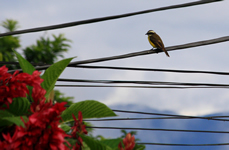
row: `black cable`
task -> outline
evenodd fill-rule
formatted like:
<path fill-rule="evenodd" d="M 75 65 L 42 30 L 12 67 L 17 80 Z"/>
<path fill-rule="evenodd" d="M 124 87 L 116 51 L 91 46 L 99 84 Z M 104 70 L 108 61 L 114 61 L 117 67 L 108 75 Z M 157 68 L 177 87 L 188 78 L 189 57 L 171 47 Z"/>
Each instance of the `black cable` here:
<path fill-rule="evenodd" d="M 127 117 L 129 118 L 116 118 L 100 119 L 86 119 L 82 121 L 118 121 L 122 120 L 123 121 L 142 120 L 154 120 L 169 119 L 199 119 L 201 118 L 197 118 L 181 117 L 158 117 L 142 118 L 131 118 Z M 215 120 L 218 121 L 229 121 L 228 119 L 221 119 L 219 120 Z M 212 119 L 208 119 L 206 120 L 210 120 Z"/>
<path fill-rule="evenodd" d="M 132 81 L 128 80 L 130 81 L 124 80 L 94 80 L 78 79 L 68 79 L 60 78 L 56 81 L 67 82 L 74 82 L 91 83 L 95 83 L 112 84 L 142 84 L 159 85 L 176 85 L 180 86 L 178 85 L 187 86 L 215 86 L 219 87 L 217 86 L 224 87 L 229 87 L 229 84 L 221 84 L 205 83 L 189 83 L 175 82 L 171 82 L 155 81 Z"/>
<path fill-rule="evenodd" d="M 15 31 L 11 32 L 4 33 L 0 34 L 0 37 L 12 35 L 27 33 L 43 31 L 57 29 L 69 27 L 86 24 L 93 23 L 110 20 L 114 19 L 125 18 L 123 17 L 128 17 L 141 14 L 148 13 L 165 10 L 179 8 L 183 7 L 187 7 L 197 5 L 210 3 L 214 2 L 223 1 L 221 0 L 198 0 L 200 1 L 186 3 L 182 4 L 175 5 L 164 7 L 153 9 L 152 9 L 141 11 L 130 13 L 123 14 L 119 15 L 104 17 L 91 19 L 66 23 L 55 25 L 48 26 L 35 28 L 28 29 Z"/>
<path fill-rule="evenodd" d="M 131 53 L 120 55 L 113 56 L 109 57 L 106 57 L 94 59 L 90 59 L 81 61 L 77 61 L 69 63 L 68 67 L 72 66 L 76 66 L 76 65 L 92 63 L 99 62 L 108 61 L 112 60 L 121 59 L 133 57 L 144 55 L 153 54 L 162 52 L 162 51 L 158 49 L 159 50 L 146 50 L 138 52 Z M 195 42 L 181 45 L 174 46 L 168 47 L 166 47 L 166 50 L 169 51 L 184 49 L 194 47 L 206 45 L 219 43 L 229 41 L 229 36 L 227 36 L 223 37 L 209 40 Z M 44 70 L 51 66 L 52 65 L 43 65 L 45 66 L 40 66 L 34 68 L 37 70 Z M 15 70 L 10 70 L 7 72 L 11 73 L 15 72 Z M 22 69 L 17 69 L 20 71 L 22 71 Z"/>
<path fill-rule="evenodd" d="M 201 73 L 208 74 L 225 75 L 229 75 L 229 72 L 222 72 L 210 71 L 206 71 L 190 70 L 183 70 L 167 69 L 159 69 L 145 68 L 141 68 L 125 67 L 119 67 L 103 66 L 96 66 L 82 65 L 78 65 L 76 66 L 68 66 L 71 67 L 79 68 L 96 69 L 110 69 L 121 70 L 125 70 L 142 71 L 152 71 L 165 72 L 182 73 Z"/>
<path fill-rule="evenodd" d="M 151 143 L 139 142 L 135 143 L 137 144 L 150 145 L 154 145 L 169 146 L 224 146 L 229 145 L 229 143 L 222 143 L 208 144 L 179 144 L 165 143 Z"/>
<path fill-rule="evenodd" d="M 111 129 L 126 130 L 139 130 L 154 131 L 160 131 L 175 132 L 187 132 L 202 133 L 213 133 L 228 134 L 229 132 L 229 131 L 217 131 L 201 130 L 187 130 L 173 129 L 169 129 L 153 128 L 137 128 L 121 127 L 102 127 L 90 126 L 86 126 L 86 128 L 102 129 Z"/>
<path fill-rule="evenodd" d="M 135 111 L 130 111 L 122 110 L 112 109 L 112 111 L 116 112 L 129 113 L 140 114 L 151 115 L 164 116 L 177 117 L 188 118 L 201 119 L 212 120 L 225 121 L 229 121 L 228 119 L 217 119 L 213 117 L 219 117 L 217 116 L 201 117 L 195 116 L 179 115 L 168 114 L 156 113 L 145 112 Z"/>
<path fill-rule="evenodd" d="M 208 87 L 204 86 L 194 86 L 196 87 L 190 86 L 178 86 L 180 87 L 176 86 L 117 86 L 101 85 L 54 85 L 57 87 L 97 87 L 95 88 L 100 87 L 102 88 L 107 87 L 111 87 L 115 88 L 113 87 L 120 88 L 150 88 L 165 89 L 187 89 L 202 88 L 204 89 L 209 88 L 222 88 L 226 89 L 229 88 L 229 87 L 223 86 L 206 86 Z"/>
<path fill-rule="evenodd" d="M 82 121 L 117 121 L 122 120 L 122 121 L 137 120 L 147 120 L 162 119 L 192 119 L 194 118 L 190 118 L 178 117 L 152 117 L 148 118 L 116 118 L 102 119 L 86 119 Z"/>
<path fill-rule="evenodd" d="M 199 73 L 208 74 L 225 75 L 229 75 L 229 72 L 224 72 L 212 71 L 208 71 L 192 70 L 184 70 L 168 69 L 159 69 L 147 68 L 143 68 L 127 67 L 121 67 L 105 66 L 96 66 L 92 65 L 94 66 L 86 65 L 78 65 L 74 66 L 69 66 L 67 67 L 79 68 L 96 69 L 106 69 L 123 70 L 140 71 L 147 71 L 164 72 L 181 73 Z M 19 65 L 19 62 L 5 62 L 1 61 L 0 64 L 2 65 L 6 64 Z M 41 66 L 46 65 L 48 64 L 36 63 L 30 63 L 34 66 Z"/>

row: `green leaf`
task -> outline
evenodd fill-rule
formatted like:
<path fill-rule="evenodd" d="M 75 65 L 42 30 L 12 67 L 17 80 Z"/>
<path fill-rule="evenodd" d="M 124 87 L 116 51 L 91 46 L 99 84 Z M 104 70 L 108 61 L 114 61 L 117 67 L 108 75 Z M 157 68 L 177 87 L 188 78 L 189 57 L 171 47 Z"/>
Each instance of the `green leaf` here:
<path fill-rule="evenodd" d="M 72 116 L 73 113 L 77 118 L 78 116 L 78 112 L 81 111 L 84 119 L 87 118 L 95 118 L 108 117 L 117 116 L 111 109 L 104 104 L 100 102 L 93 100 L 87 100 L 85 101 L 78 102 L 73 104 L 62 113 L 62 118 L 65 122 L 74 120 L 73 119 Z"/>
<path fill-rule="evenodd" d="M 18 53 L 15 51 L 13 52 L 15 53 L 18 60 L 21 68 L 22 68 L 23 72 L 30 74 L 32 74 L 35 70 L 34 66 L 31 64 Z"/>
<path fill-rule="evenodd" d="M 123 140 L 120 138 L 116 138 L 118 139 L 108 139 L 100 141 L 101 143 L 108 146 L 113 149 L 118 149 L 118 144 Z"/>
<path fill-rule="evenodd" d="M 0 118 L 6 117 L 10 117 L 15 116 L 11 113 L 7 111 L 9 110 L 0 110 Z"/>
<path fill-rule="evenodd" d="M 18 126 L 23 126 L 24 128 L 24 123 L 19 116 L 17 117 L 5 117 L 0 119 L 0 126 L 8 126 L 14 124 L 16 124 Z M 23 116 L 23 118 L 28 118 L 24 116 Z"/>
<path fill-rule="evenodd" d="M 113 150 L 111 148 L 105 145 L 99 141 L 92 138 L 88 136 L 82 135 L 80 135 L 80 136 L 87 145 L 91 150 Z"/>
<path fill-rule="evenodd" d="M 13 101 L 9 106 L 9 107 L 8 111 L 16 116 L 20 116 L 28 114 L 28 111 L 30 107 L 30 103 L 27 98 L 17 97 L 19 98 L 14 98 Z"/>
<path fill-rule="evenodd" d="M 60 75 L 64 70 L 70 62 L 74 57 L 66 59 L 64 59 L 50 66 L 45 72 L 42 76 L 41 78 L 44 79 L 44 82 L 42 82 L 41 87 L 45 89 L 47 93 L 45 94 L 46 98 L 53 89 L 57 80 Z"/>
<path fill-rule="evenodd" d="M 66 132 L 69 132 L 71 129 L 72 128 L 68 126 L 70 125 L 65 124 L 62 124 L 61 123 L 60 128 Z"/>

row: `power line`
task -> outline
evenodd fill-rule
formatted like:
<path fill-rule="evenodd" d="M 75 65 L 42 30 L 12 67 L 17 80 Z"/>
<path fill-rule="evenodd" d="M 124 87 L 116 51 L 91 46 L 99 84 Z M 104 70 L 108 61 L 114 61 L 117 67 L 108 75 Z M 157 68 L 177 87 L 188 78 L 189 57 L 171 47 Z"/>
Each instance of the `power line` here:
<path fill-rule="evenodd" d="M 127 113 L 142 114 L 147 115 L 151 115 L 164 116 L 177 117 L 186 118 L 201 119 L 212 120 L 225 121 L 229 121 L 228 119 L 224 120 L 226 119 L 215 119 L 218 117 L 223 117 L 221 116 L 213 116 L 205 117 L 195 116 L 179 115 L 170 114 L 158 113 L 142 112 L 138 111 L 134 111 L 120 110 L 112 109 L 112 111 L 116 112 Z"/>
<path fill-rule="evenodd" d="M 110 20 L 115 19 L 116 19 L 138 15 L 148 13 L 165 10 L 179 8 L 192 6 L 204 4 L 221 1 L 223 0 L 199 0 L 199 1 L 187 3 L 175 5 L 169 6 L 153 9 L 152 9 L 141 11 L 130 13 L 129 13 L 118 15 L 104 17 L 91 19 L 79 21 L 72 22 L 60 24 L 48 26 L 35 28 L 28 29 L 15 31 L 11 32 L 4 33 L 0 34 L 0 37 L 12 35 L 27 33 L 43 31 L 48 30 L 58 29 L 63 28 L 75 26 L 80 25 L 93 23 Z"/>
<path fill-rule="evenodd" d="M 146 50 L 142 51 L 131 53 L 120 55 L 112 56 L 108 57 L 104 57 L 95 59 L 91 59 L 80 61 L 71 62 L 68 66 L 74 66 L 84 64 L 100 62 L 114 60 L 127 58 L 139 56 L 144 55 L 153 54 L 163 52 L 160 50 Z M 194 47 L 206 45 L 219 43 L 229 41 L 229 36 L 224 36 L 226 37 L 222 37 L 214 39 L 202 41 L 194 42 L 186 44 L 178 45 L 176 46 L 166 47 L 166 50 L 169 51 L 184 49 Z M 43 65 L 45 66 L 40 66 L 34 68 L 37 70 L 42 70 L 46 69 L 52 65 Z M 7 72 L 15 72 L 15 70 L 10 70 Z M 22 71 L 22 69 L 17 69 L 20 71 Z"/>
<path fill-rule="evenodd" d="M 225 75 L 229 75 L 229 72 L 222 72 L 210 71 L 206 71 L 190 70 L 182 70 L 166 69 L 158 69 L 148 68 L 144 68 L 128 67 L 120 67 L 104 66 L 96 66 L 92 65 L 94 66 L 84 65 L 79 65 L 75 66 L 68 66 L 71 67 L 79 68 L 96 69 L 106 69 L 123 70 L 140 71 L 147 71 L 164 72 L 181 73 L 199 73 L 208 74 Z"/>
<path fill-rule="evenodd" d="M 60 78 L 56 81 L 69 82 L 76 82 L 91 83 L 95 83 L 112 84 L 142 84 L 159 85 L 175 85 L 182 86 L 180 85 L 185 86 L 212 86 L 229 87 L 229 84 L 221 84 L 205 83 L 189 83 L 175 82 L 171 82 L 155 81 L 138 81 L 122 80 L 94 80 L 78 79 L 68 79 Z"/>
<path fill-rule="evenodd" d="M 160 113 L 143 112 L 138 111 L 134 111 L 120 110 L 113 109 L 111 110 L 115 112 L 128 113 L 140 114 L 149 115 L 165 116 L 168 116 L 175 119 L 177 118 L 180 119 L 202 119 L 209 120 L 224 121 L 229 121 L 229 119 L 216 119 L 219 118 L 228 118 L 229 116 L 211 116 L 205 117 L 195 116 L 179 115 L 170 114 Z M 69 107 L 71 105 L 65 105 L 65 107 Z M 91 121 L 92 119 L 90 120 L 83 120 L 86 121 Z M 101 120 L 103 120 L 102 118 Z"/>
<path fill-rule="evenodd" d="M 120 55 L 108 57 L 99 58 L 95 59 L 91 59 L 80 61 L 71 62 L 68 66 L 73 66 L 83 64 L 93 63 L 97 62 L 108 61 L 112 60 L 128 58 L 133 57 L 144 55 L 152 54 L 156 54 L 162 52 L 160 49 L 156 50 L 154 50 L 150 49 L 152 50 L 147 50 L 131 53 Z M 207 40 L 195 42 L 179 45 L 167 47 L 166 48 L 167 51 L 171 51 L 183 49 L 195 47 L 218 43 L 225 42 L 229 41 L 229 36 L 225 36 L 223 37 Z"/>
<path fill-rule="evenodd" d="M 126 121 L 141 120 L 159 120 L 170 119 L 168 120 L 173 119 L 199 119 L 201 118 L 197 118 L 181 117 L 157 117 L 141 118 L 131 118 L 127 117 L 129 118 L 116 118 L 100 119 L 86 119 L 83 121 L 121 121 L 119 120 Z M 219 119 L 219 120 L 217 119 L 216 121 L 229 121 L 228 119 Z M 211 119 L 206 119 L 209 120 Z M 209 116 L 208 118 L 210 118 Z"/>
<path fill-rule="evenodd" d="M 215 133 L 224 134 L 228 134 L 229 132 L 229 131 L 217 131 L 201 130 L 186 130 L 174 129 L 170 129 L 154 128 L 137 128 L 121 127 L 106 127 L 90 126 L 86 126 L 86 128 L 104 129 L 114 129 L 123 130 L 121 129 L 126 130 L 139 130 L 154 131 L 160 131 L 175 132 L 187 132 L 202 133 Z"/>
<path fill-rule="evenodd" d="M 144 68 L 128 67 L 120 67 L 106 66 L 84 65 L 79 65 L 73 66 L 71 65 L 67 67 L 79 68 L 94 69 L 104 69 L 119 70 L 123 70 L 140 71 L 147 71 L 164 72 L 181 73 L 199 73 L 208 74 L 225 75 L 229 75 L 229 72 L 210 71 L 193 70 L 186 70 L 170 69 L 160 69 L 148 68 Z M 5 64 L 19 65 L 19 62 L 5 62 L 1 61 L 0 64 L 4 65 Z M 39 63 L 30 63 L 34 66 L 43 66 L 47 64 Z"/>
<path fill-rule="evenodd" d="M 119 88 L 150 88 L 165 89 L 188 89 L 201 88 L 205 89 L 208 88 L 219 88 L 228 89 L 229 87 L 223 86 L 199 86 L 195 87 L 191 86 L 178 86 L 180 87 L 176 86 L 117 86 L 101 85 L 54 85 L 57 87 L 97 87 L 95 88 L 99 87 L 102 88 L 106 87 Z"/>
<path fill-rule="evenodd" d="M 150 145 L 154 145 L 169 146 L 224 146 L 229 145 L 229 143 L 222 143 L 208 144 L 179 144 L 165 143 L 151 143 L 139 142 L 135 143 L 138 144 Z"/>

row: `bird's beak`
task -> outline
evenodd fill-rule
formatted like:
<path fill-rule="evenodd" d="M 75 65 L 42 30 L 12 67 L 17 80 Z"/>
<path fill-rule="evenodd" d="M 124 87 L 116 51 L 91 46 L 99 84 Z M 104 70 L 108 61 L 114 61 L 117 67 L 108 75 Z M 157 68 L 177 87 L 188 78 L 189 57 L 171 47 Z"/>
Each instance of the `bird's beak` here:
<path fill-rule="evenodd" d="M 148 35 L 148 33 L 144 34 L 147 35 Z"/>

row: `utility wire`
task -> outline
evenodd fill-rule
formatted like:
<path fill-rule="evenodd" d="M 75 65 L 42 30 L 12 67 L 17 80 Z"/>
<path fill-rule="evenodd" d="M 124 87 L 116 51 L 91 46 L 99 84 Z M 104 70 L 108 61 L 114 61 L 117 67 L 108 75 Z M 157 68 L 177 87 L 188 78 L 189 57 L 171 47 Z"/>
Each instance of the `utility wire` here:
<path fill-rule="evenodd" d="M 158 49 L 159 50 L 155 50 L 157 51 L 150 49 L 152 50 L 147 50 L 131 53 L 120 55 L 113 56 L 100 58 L 94 59 L 83 60 L 81 61 L 70 62 L 68 66 L 73 66 L 85 64 L 92 63 L 107 61 L 121 59 L 133 57 L 144 55 L 153 54 L 162 52 L 162 51 Z M 214 39 L 202 41 L 194 42 L 191 43 L 174 46 L 166 47 L 166 50 L 169 51 L 184 49 L 193 47 L 202 46 L 206 45 L 219 43 L 229 41 L 229 36 L 224 36 L 226 37 L 222 37 Z M 44 70 L 51 66 L 52 65 L 43 65 L 45 66 L 40 66 L 34 68 L 37 70 Z M 10 70 L 7 72 L 11 73 L 16 71 L 15 70 Z M 19 69 L 17 70 L 22 71 L 22 69 Z"/>
<path fill-rule="evenodd" d="M 176 86 L 117 86 L 101 85 L 54 85 L 57 87 L 97 87 L 95 88 L 102 87 L 100 88 L 109 87 L 115 88 L 113 87 L 120 88 L 150 88 L 165 89 L 187 89 L 202 88 L 206 89 L 207 88 L 219 88 L 228 89 L 229 87 L 223 86 L 197 86 L 196 87 L 190 86 L 178 86 L 180 87 Z"/>
<path fill-rule="evenodd" d="M 141 118 L 131 118 L 127 117 L 129 118 L 116 118 L 100 119 L 86 119 L 83 121 L 118 121 L 122 120 L 123 121 L 138 120 L 160 120 L 164 119 L 162 120 L 167 119 L 200 119 L 198 118 L 181 117 L 157 117 Z M 218 121 L 229 121 L 228 119 L 221 119 L 219 120 L 215 120 Z M 208 118 L 207 120 L 209 120 Z"/>
<path fill-rule="evenodd" d="M 92 83 L 96 83 L 113 84 L 142 84 L 159 85 L 174 85 L 191 86 L 214 86 L 229 87 L 229 84 L 221 84 L 205 83 L 189 83 L 175 82 L 171 82 L 155 81 L 132 81 L 128 80 L 130 81 L 124 80 L 94 80 L 78 79 L 68 79 L 60 78 L 56 81 L 69 82 L 75 82 Z"/>
<path fill-rule="evenodd" d="M 111 129 L 126 130 L 139 130 L 154 131 L 160 131 L 175 132 L 187 132 L 202 133 L 213 133 L 228 134 L 229 132 L 229 131 L 217 131 L 201 130 L 186 130 L 174 129 L 170 129 L 154 128 L 136 128 L 120 127 L 106 127 L 90 126 L 86 126 L 86 128 L 104 129 Z"/>
<path fill-rule="evenodd" d="M 179 144 L 165 143 L 151 143 L 139 142 L 135 143 L 138 144 L 150 145 L 154 145 L 169 146 L 224 146 L 229 145 L 229 143 L 222 143 L 208 144 Z"/>
<path fill-rule="evenodd" d="M 206 4 L 214 2 L 223 1 L 221 0 L 199 0 L 199 1 L 187 3 L 175 5 L 169 6 L 153 9 L 152 9 L 141 11 L 130 13 L 123 14 L 119 15 L 111 16 L 104 17 L 91 19 L 79 21 L 72 22 L 55 25 L 48 26 L 35 28 L 28 29 L 15 31 L 11 32 L 4 33 L 0 34 L 0 37 L 12 35 L 27 33 L 43 31 L 57 29 L 69 27 L 80 25 L 93 23 L 110 20 L 115 19 L 116 19 L 133 16 L 136 15 L 145 14 L 143 13 L 148 13 L 165 10 L 172 9 L 180 8 L 185 7 L 193 6 L 202 4 Z"/>
<path fill-rule="evenodd" d="M 211 116 L 205 117 L 195 116 L 179 115 L 167 114 L 161 113 L 157 113 L 143 112 L 135 111 L 119 110 L 113 109 L 111 110 L 115 112 L 128 113 L 140 114 L 149 115 L 165 116 L 170 116 L 171 118 L 174 117 L 174 120 L 176 116 L 179 119 L 202 119 L 209 120 L 224 121 L 229 121 L 228 119 L 216 119 L 219 118 L 228 118 L 229 116 Z M 69 107 L 71 105 L 65 105 L 65 107 Z M 91 120 L 86 120 L 89 121 Z M 85 119 L 84 121 L 86 121 Z"/>
<path fill-rule="evenodd" d="M 221 116 L 217 116 L 201 117 L 195 116 L 179 115 L 168 114 L 160 113 L 154 113 L 146 112 L 134 111 L 120 110 L 112 109 L 112 111 L 116 112 L 127 113 L 142 114 L 147 115 L 151 115 L 164 116 L 177 117 L 186 118 L 201 119 L 213 120 L 224 121 L 229 121 L 228 119 L 215 119 L 218 117 L 223 117 Z"/>
<path fill-rule="evenodd" d="M 164 72 L 181 73 L 199 73 L 208 74 L 225 75 L 229 75 L 229 72 L 222 72 L 210 71 L 206 71 L 190 70 L 182 70 L 166 69 L 158 69 L 148 68 L 144 68 L 128 67 L 120 67 L 104 66 L 96 66 L 92 65 L 94 66 L 86 65 L 79 65 L 75 66 L 68 66 L 71 67 L 79 68 L 96 69 L 106 69 L 123 70 L 140 71 L 151 71 Z"/>
<path fill-rule="evenodd" d="M 69 66 L 67 67 L 79 68 L 96 69 L 106 69 L 119 70 L 123 70 L 140 71 L 147 71 L 164 72 L 181 73 L 199 73 L 208 74 L 225 75 L 229 75 L 229 72 L 225 72 L 211 71 L 192 70 L 183 70 L 167 69 L 160 69 L 148 68 L 144 68 L 128 67 L 121 67 L 105 66 L 97 66 L 91 65 L 93 66 L 89 65 L 78 65 L 74 66 Z M 6 64 L 19 65 L 19 62 L 0 62 L 1 66 L 2 65 Z M 37 63 L 30 63 L 34 66 L 43 66 L 47 64 Z"/>

